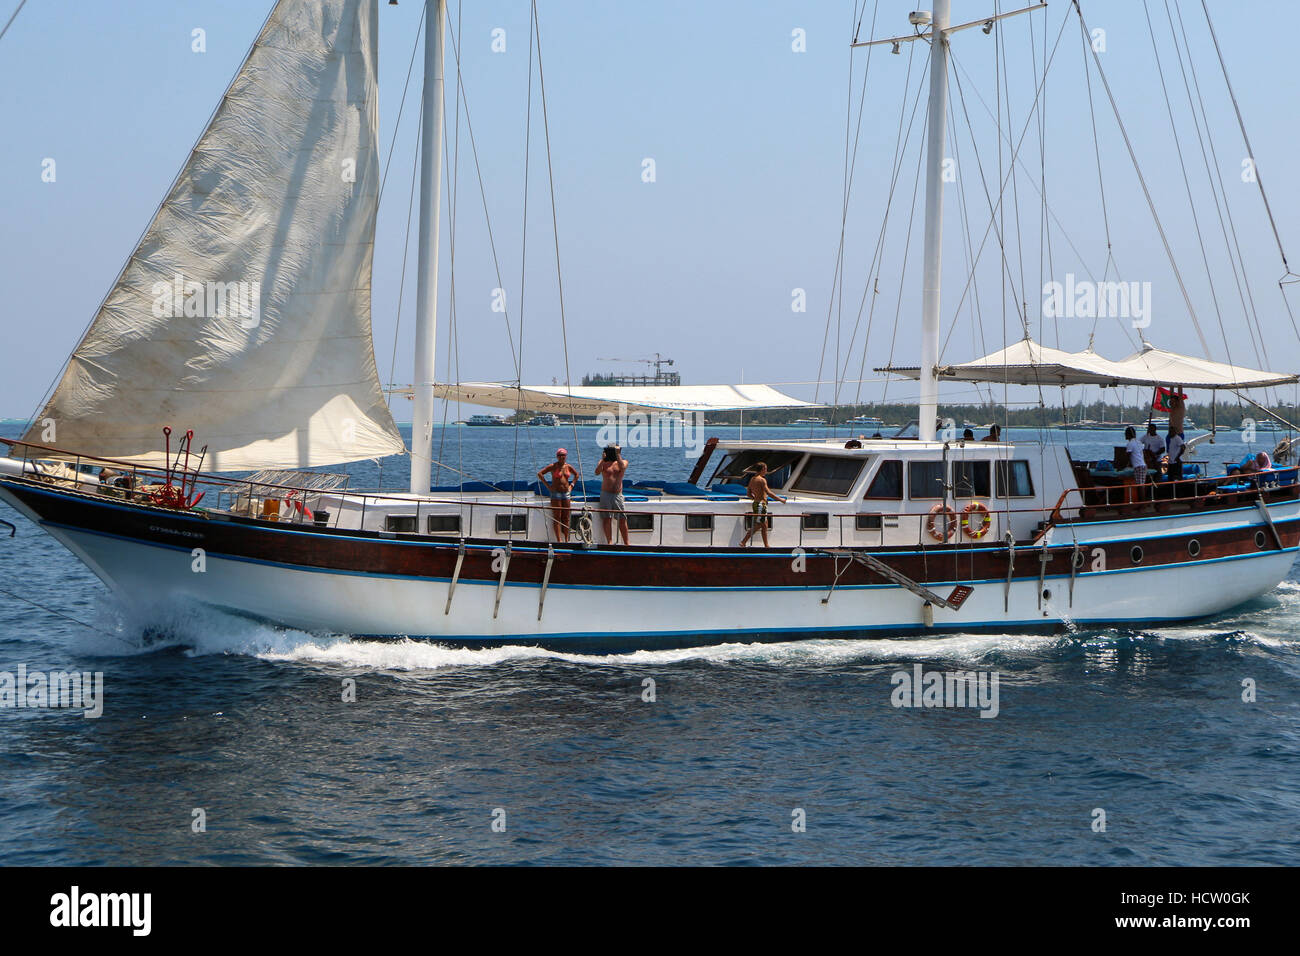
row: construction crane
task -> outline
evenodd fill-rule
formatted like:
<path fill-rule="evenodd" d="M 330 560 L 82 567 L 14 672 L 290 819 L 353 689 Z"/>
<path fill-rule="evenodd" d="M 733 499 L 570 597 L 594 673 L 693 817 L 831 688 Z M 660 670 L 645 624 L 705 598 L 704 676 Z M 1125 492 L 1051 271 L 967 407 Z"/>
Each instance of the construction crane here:
<path fill-rule="evenodd" d="M 632 359 L 612 358 L 598 358 L 597 361 L 608 362 L 644 363 L 653 365 L 655 369 L 655 375 L 657 379 L 661 374 L 662 366 L 674 366 L 674 360 L 670 358 L 662 358 L 661 353 L 655 352 L 653 358 L 636 358 Z"/>
<path fill-rule="evenodd" d="M 600 374 L 584 376 L 583 385 L 649 386 L 681 385 L 679 373 L 663 371 L 664 366 L 674 366 L 674 359 L 665 358 L 659 353 L 655 353 L 653 358 L 635 358 L 631 359 L 613 358 L 598 358 L 599 362 L 644 363 L 654 367 L 654 377 L 647 376 Z"/>

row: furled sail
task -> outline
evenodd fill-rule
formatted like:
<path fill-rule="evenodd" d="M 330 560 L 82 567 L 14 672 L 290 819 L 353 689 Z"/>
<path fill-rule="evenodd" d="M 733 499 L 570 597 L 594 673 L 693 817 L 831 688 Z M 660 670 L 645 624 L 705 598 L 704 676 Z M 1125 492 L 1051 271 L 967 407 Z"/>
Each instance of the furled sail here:
<path fill-rule="evenodd" d="M 768 385 L 604 386 L 519 386 L 497 383 L 461 383 L 454 385 L 436 385 L 435 394 L 441 399 L 472 405 L 524 410 L 532 412 L 591 416 L 630 410 L 651 413 L 676 412 L 711 412 L 789 408 L 816 408 L 820 406 L 789 396 Z"/>
<path fill-rule="evenodd" d="M 68 363 L 62 379 L 24 440 L 92 455 L 151 464 L 162 462 L 162 428 L 195 432 L 194 446 L 208 445 L 207 468 L 225 470 L 316 466 L 402 453 L 404 445 L 383 398 L 374 356 L 370 316 L 371 267 L 378 197 L 377 0 L 280 0 L 162 205 Z"/>

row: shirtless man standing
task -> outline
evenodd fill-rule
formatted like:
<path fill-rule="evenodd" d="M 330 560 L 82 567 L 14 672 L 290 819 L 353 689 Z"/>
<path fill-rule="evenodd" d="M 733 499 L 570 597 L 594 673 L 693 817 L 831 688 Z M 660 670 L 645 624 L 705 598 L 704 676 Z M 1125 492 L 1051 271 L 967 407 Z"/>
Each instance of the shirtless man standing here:
<path fill-rule="evenodd" d="M 576 470 L 567 463 L 567 450 L 560 447 L 556 453 L 556 461 L 537 473 L 537 478 L 541 481 L 547 481 L 546 475 L 550 474 L 549 485 L 552 517 L 556 541 L 567 542 L 569 538 L 570 526 L 571 498 L 573 483 L 578 477 Z"/>
<path fill-rule="evenodd" d="M 621 448 L 615 444 L 605 447 L 603 458 L 596 466 L 595 473 L 602 481 L 600 500 L 601 519 L 605 538 L 608 543 L 614 543 L 612 532 L 612 521 L 616 516 L 624 545 L 630 545 L 622 482 L 629 465 L 628 461 L 621 457 Z"/>
<path fill-rule="evenodd" d="M 751 526 L 740 542 L 741 547 L 747 546 L 755 531 L 761 530 L 764 547 L 770 547 L 768 534 L 769 524 L 767 500 L 779 500 L 784 503 L 786 499 L 771 492 L 765 477 L 768 469 L 765 463 L 761 462 L 755 466 L 756 472 L 749 482 L 748 489 L 753 517 Z"/>

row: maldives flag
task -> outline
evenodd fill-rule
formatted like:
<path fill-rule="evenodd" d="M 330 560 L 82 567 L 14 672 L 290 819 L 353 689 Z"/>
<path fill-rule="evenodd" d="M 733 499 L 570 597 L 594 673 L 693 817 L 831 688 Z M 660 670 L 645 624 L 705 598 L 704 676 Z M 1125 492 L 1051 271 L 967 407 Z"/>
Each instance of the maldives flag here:
<path fill-rule="evenodd" d="M 1157 387 L 1155 393 L 1151 407 L 1155 410 L 1168 413 L 1172 410 L 1169 404 L 1169 399 L 1175 395 L 1185 404 L 1187 396 L 1185 393 L 1175 393 L 1172 389 L 1168 389 L 1163 387 Z"/>

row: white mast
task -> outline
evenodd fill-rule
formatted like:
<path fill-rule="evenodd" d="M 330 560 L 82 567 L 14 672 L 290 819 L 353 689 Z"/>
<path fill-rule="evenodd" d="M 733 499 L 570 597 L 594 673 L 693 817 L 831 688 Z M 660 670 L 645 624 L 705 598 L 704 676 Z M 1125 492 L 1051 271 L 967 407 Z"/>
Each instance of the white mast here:
<path fill-rule="evenodd" d="M 851 44 L 855 47 L 889 44 L 896 54 L 902 44 L 920 39 L 929 41 L 931 49 L 929 100 L 928 104 L 926 209 L 923 248 L 922 331 L 920 365 L 919 438 L 923 441 L 935 440 L 938 399 L 938 380 L 937 376 L 941 280 L 943 197 L 943 171 L 946 136 L 948 45 L 950 34 L 979 25 L 987 35 L 996 22 L 1015 15 L 1045 8 L 1044 2 L 950 27 L 950 0 L 934 0 L 934 12 L 916 11 L 909 18 L 917 33 Z M 931 28 L 925 32 L 919 30 L 928 22 Z"/>
<path fill-rule="evenodd" d="M 426 29 L 422 123 L 416 320 L 410 490 L 414 494 L 428 494 L 431 484 L 432 438 L 436 342 L 444 101 L 444 45 L 446 12 L 444 0 L 426 0 Z"/>
<path fill-rule="evenodd" d="M 945 31 L 949 25 L 949 0 L 934 0 L 931 40 L 930 85 L 928 116 L 926 203 L 923 250 L 922 328 L 920 366 L 919 437 L 922 442 L 935 440 L 938 396 L 937 362 L 938 364 L 941 279 L 943 199 L 943 169 L 946 137 L 948 41 Z"/>

